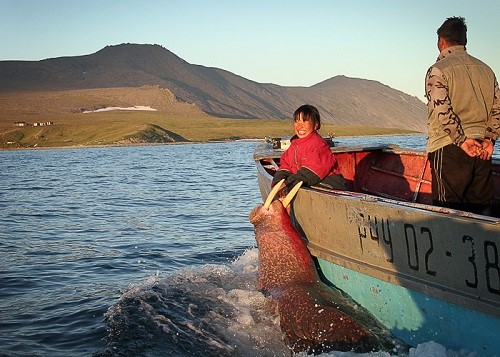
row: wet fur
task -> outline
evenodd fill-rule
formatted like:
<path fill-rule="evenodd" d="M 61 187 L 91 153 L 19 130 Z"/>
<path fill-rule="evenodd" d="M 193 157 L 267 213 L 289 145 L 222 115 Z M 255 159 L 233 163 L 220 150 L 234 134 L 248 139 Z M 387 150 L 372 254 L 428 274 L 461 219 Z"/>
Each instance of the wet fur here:
<path fill-rule="evenodd" d="M 279 200 L 275 200 L 267 210 L 262 206 L 256 207 L 250 214 L 250 221 L 253 225 L 259 250 L 259 273 L 258 280 L 259 288 L 264 292 L 271 295 L 278 305 L 281 329 L 285 336 L 285 342 L 295 352 L 305 351 L 311 353 L 321 353 L 331 350 L 365 352 L 391 348 L 390 343 L 380 340 L 370 329 L 381 330 L 376 321 L 364 312 L 360 311 L 345 299 L 341 292 L 328 286 L 320 281 L 314 262 L 305 243 L 293 225 L 287 212 Z"/>

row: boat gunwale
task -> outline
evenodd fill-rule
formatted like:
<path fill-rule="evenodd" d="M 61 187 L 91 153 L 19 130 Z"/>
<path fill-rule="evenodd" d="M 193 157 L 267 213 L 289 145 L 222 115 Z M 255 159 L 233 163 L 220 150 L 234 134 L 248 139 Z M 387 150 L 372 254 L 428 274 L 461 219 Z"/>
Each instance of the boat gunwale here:
<path fill-rule="evenodd" d="M 470 219 L 500 225 L 500 218 L 492 217 L 454 209 L 415 202 L 410 202 L 379 196 L 373 194 L 351 191 L 335 190 L 317 186 L 310 187 L 303 187 L 300 189 L 311 190 L 331 195 L 348 196 L 355 197 L 366 201 L 379 202 L 383 202 L 405 207 L 412 208 L 435 213 L 443 214 L 449 217 Z M 270 158 L 271 159 L 280 157 L 280 155 L 273 156 L 257 154 L 253 156 L 256 163 L 257 169 L 261 174 L 268 176 L 268 180 L 272 180 L 272 177 L 263 166 L 259 160 Z M 423 151 L 401 149 L 403 150 L 394 150 L 388 147 L 380 148 L 375 149 L 382 149 L 383 152 L 395 153 L 395 154 L 412 152 L 419 155 Z M 355 152 L 369 149 L 359 147 L 349 151 Z"/>

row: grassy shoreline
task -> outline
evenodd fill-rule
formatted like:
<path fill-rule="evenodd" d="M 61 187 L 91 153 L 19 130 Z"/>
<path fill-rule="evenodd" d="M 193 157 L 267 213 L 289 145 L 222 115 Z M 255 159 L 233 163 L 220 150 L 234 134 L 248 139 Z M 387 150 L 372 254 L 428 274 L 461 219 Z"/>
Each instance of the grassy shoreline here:
<path fill-rule="evenodd" d="M 142 88 L 117 88 L 44 92 L 0 93 L 0 149 L 47 148 L 124 146 L 189 142 L 233 141 L 242 139 L 257 140 L 267 137 L 285 137 L 293 135 L 293 124 L 291 119 L 273 118 L 249 119 L 221 118 L 208 115 L 192 104 L 180 102 L 170 93 L 160 88 L 152 87 Z M 341 137 L 350 136 L 415 134 L 414 131 L 381 127 L 351 126 L 322 123 L 320 135 Z M 92 112 L 92 110 L 107 107 L 132 107 L 137 105 L 146 106 L 157 109 L 156 111 L 118 110 L 99 112 Z M 14 122 L 25 122 L 32 126 L 15 127 Z M 33 126 L 34 123 L 48 123 L 54 123 L 48 126 Z"/>
<path fill-rule="evenodd" d="M 291 119 L 237 119 L 213 117 L 202 113 L 180 113 L 123 111 L 96 113 L 52 113 L 19 115 L 14 118 L 0 115 L 0 150 L 42 147 L 46 148 L 124 146 L 188 142 L 197 143 L 220 141 L 251 140 L 261 140 L 267 137 L 288 137 L 293 135 L 293 124 Z M 346 126 L 323 123 L 319 134 L 326 136 L 342 137 L 351 136 L 415 134 L 414 131 L 390 128 L 358 126 Z M 50 126 L 14 126 L 14 121 L 23 121 L 27 123 L 52 122 Z"/>
<path fill-rule="evenodd" d="M 288 137 L 293 135 L 291 120 L 267 119 L 255 119 L 251 120 L 235 119 L 226 119 L 210 117 L 198 118 L 182 118 L 178 117 L 165 119 L 165 115 L 161 116 L 164 120 L 154 120 L 155 116 L 135 114 L 135 121 L 127 116 L 120 118 L 126 120 L 107 120 L 103 122 L 101 117 L 98 121 L 89 120 L 85 123 L 62 123 L 54 120 L 54 126 L 34 127 L 28 127 L 0 126 L 0 150 L 24 149 L 29 148 L 67 148 L 148 145 L 155 145 L 189 143 L 206 143 L 219 141 L 253 140 L 262 140 L 266 137 Z M 398 129 L 351 126 L 339 126 L 328 124 L 323 124 L 320 134 L 326 136 L 341 137 L 375 135 L 406 135 L 419 133 Z"/>
<path fill-rule="evenodd" d="M 259 142 L 265 140 L 265 137 L 261 138 L 228 139 L 226 139 L 203 141 L 190 141 L 168 142 L 154 143 L 156 142 L 127 143 L 129 144 L 122 143 L 100 144 L 91 145 L 91 144 L 84 145 L 84 144 L 57 146 L 30 146 L 8 147 L 4 147 L 0 146 L 0 151 L 31 150 L 69 149 L 101 148 L 122 147 L 131 147 L 171 145 L 204 144 L 228 142 Z M 382 129 L 382 133 L 378 133 L 358 135 L 337 135 L 333 137 L 339 138 L 340 137 L 345 138 L 361 136 L 383 136 L 387 135 L 398 136 L 410 136 L 423 134 L 418 132 L 398 133 L 385 133 Z M 279 137 L 289 137 L 292 135 L 284 135 Z M 322 135 L 326 137 L 329 135 Z"/>

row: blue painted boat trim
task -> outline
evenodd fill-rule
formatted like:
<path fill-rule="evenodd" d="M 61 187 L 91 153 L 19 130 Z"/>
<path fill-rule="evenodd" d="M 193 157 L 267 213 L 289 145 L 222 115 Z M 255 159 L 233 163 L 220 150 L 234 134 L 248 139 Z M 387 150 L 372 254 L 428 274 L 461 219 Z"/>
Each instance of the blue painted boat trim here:
<path fill-rule="evenodd" d="M 500 319 L 435 298 L 404 287 L 386 282 L 382 280 L 365 275 L 318 258 L 321 273 L 329 282 L 349 295 L 352 299 L 369 311 L 400 340 L 412 346 L 416 346 L 421 343 L 433 341 L 455 351 L 466 349 L 472 352 L 476 352 L 478 356 L 500 356 Z"/>

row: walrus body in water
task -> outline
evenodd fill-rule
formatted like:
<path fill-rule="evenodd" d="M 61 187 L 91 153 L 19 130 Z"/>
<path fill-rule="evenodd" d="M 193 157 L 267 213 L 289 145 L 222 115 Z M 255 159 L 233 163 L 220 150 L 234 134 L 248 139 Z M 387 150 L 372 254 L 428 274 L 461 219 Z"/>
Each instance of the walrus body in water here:
<path fill-rule="evenodd" d="M 268 294 L 277 302 L 281 329 L 285 336 L 285 342 L 294 352 L 323 353 L 331 350 L 364 352 L 391 349 L 393 346 L 389 338 L 381 339 L 371 331 L 383 330 L 374 318 L 353 306 L 341 292 L 321 282 L 313 260 L 304 241 L 293 225 L 286 208 L 290 200 L 288 196 L 283 201 L 275 200 L 270 204 L 281 183 L 272 191 L 265 203 L 253 209 L 249 217 L 254 229 L 259 252 L 259 266 L 258 281 L 259 289 Z M 296 191 L 290 192 L 289 196 L 294 195 Z"/>

